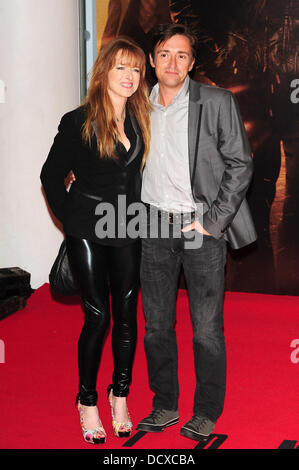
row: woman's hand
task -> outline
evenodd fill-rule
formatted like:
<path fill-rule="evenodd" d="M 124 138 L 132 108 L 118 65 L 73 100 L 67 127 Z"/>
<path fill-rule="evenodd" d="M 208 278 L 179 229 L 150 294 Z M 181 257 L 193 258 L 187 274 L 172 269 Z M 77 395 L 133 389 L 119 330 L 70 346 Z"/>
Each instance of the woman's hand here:
<path fill-rule="evenodd" d="M 76 178 L 73 172 L 74 171 L 70 171 L 66 178 L 65 177 L 64 183 L 67 189 L 68 189 L 71 184 L 76 180 Z"/>

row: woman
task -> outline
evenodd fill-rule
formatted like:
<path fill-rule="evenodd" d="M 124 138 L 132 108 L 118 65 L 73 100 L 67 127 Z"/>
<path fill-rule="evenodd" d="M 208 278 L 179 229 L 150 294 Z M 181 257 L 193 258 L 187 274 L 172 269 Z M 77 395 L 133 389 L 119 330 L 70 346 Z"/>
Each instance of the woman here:
<path fill-rule="evenodd" d="M 126 437 L 130 435 L 132 427 L 126 403 L 131 377 L 137 330 L 136 320 L 140 257 L 140 241 L 123 234 L 123 226 L 118 227 L 119 214 L 117 202 L 119 196 L 125 197 L 127 206 L 140 200 L 141 168 L 144 164 L 149 149 L 150 133 L 148 92 L 145 77 L 145 54 L 132 40 L 120 37 L 113 40 L 101 50 L 94 65 L 88 93 L 83 105 L 63 116 L 48 157 L 42 169 L 41 178 L 49 204 L 55 215 L 63 224 L 69 261 L 80 290 L 85 320 L 78 344 L 79 390 L 77 401 L 84 440 L 90 443 L 105 443 L 106 434 L 98 414 L 96 383 L 103 342 L 110 320 L 109 293 L 111 294 L 111 306 L 113 318 L 112 343 L 114 366 L 111 385 L 108 389 L 115 436 Z M 100 203 L 110 204 L 115 211 L 115 219 L 107 221 L 118 228 L 115 235 L 107 236 L 107 231 L 97 229 L 101 220 L 98 214 L 104 214 Z M 71 169 L 77 177 L 68 193 L 65 188 L 64 180 Z"/>

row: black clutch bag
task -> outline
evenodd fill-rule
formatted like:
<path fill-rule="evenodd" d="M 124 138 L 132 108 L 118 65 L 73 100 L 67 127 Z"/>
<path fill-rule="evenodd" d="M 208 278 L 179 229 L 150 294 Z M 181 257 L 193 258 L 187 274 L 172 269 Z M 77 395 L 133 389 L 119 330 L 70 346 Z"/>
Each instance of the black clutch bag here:
<path fill-rule="evenodd" d="M 56 259 L 51 269 L 49 276 L 49 281 L 52 291 L 58 294 L 65 295 L 78 295 L 79 292 L 74 278 L 70 267 L 67 255 L 65 239 L 61 245 Z"/>

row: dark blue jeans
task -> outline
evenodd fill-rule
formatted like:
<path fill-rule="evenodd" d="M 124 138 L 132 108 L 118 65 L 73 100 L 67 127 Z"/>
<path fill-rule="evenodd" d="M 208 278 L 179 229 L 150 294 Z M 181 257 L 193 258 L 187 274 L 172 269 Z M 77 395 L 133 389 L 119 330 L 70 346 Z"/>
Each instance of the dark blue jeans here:
<path fill-rule="evenodd" d="M 184 235 L 175 239 L 170 232 L 169 238 L 146 238 L 142 240 L 141 277 L 141 285 L 143 304 L 146 320 L 146 330 L 144 342 L 147 361 L 150 387 L 155 394 L 153 400 L 153 409 L 159 408 L 177 410 L 178 406 L 179 387 L 177 374 L 178 354 L 175 328 L 176 314 L 176 301 L 179 273 L 182 265 L 187 286 L 193 329 L 193 344 L 196 380 L 193 410 L 193 414 L 205 416 L 215 422 L 223 410 L 226 382 L 226 352 L 223 328 L 224 271 L 226 260 L 226 243 L 224 239 L 218 240 L 210 236 L 203 236 L 202 247 L 194 249 L 186 248 Z"/>

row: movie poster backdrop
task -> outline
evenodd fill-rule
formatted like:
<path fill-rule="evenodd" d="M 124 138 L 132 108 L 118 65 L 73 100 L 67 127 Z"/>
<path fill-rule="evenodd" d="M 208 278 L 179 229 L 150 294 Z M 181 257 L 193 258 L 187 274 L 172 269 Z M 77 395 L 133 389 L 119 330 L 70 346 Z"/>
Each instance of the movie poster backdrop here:
<path fill-rule="evenodd" d="M 197 61 L 191 77 L 198 81 L 229 89 L 236 95 L 250 142 L 255 166 L 255 174 L 247 197 L 252 213 L 258 235 L 258 242 L 239 250 L 229 250 L 226 277 L 226 290 L 261 293 L 299 295 L 298 269 L 299 265 L 299 0 L 103 0 L 97 0 L 98 24 L 98 48 L 120 34 L 132 37 L 146 52 L 148 33 L 155 24 L 173 22 L 187 24 L 197 35 L 199 42 Z M 148 78 L 152 85 L 156 80 L 149 66 Z M 180 282 L 184 288 L 183 273 Z"/>

